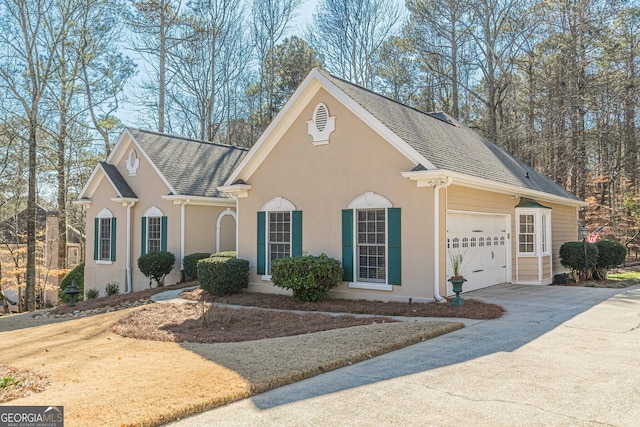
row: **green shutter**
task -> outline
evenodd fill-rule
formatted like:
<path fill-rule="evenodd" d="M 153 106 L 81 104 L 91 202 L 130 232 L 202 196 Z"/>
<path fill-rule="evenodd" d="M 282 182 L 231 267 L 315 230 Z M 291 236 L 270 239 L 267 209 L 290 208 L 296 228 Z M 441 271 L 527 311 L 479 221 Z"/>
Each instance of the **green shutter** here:
<path fill-rule="evenodd" d="M 111 221 L 111 260 L 112 262 L 116 261 L 116 226 L 117 222 L 116 218 L 112 218 Z"/>
<path fill-rule="evenodd" d="M 292 256 L 302 256 L 302 211 L 292 211 Z"/>
<path fill-rule="evenodd" d="M 342 255 L 343 277 L 344 281 L 352 282 L 354 278 L 353 269 L 353 260 L 354 256 L 353 247 L 353 210 L 347 209 L 342 210 Z"/>
<path fill-rule="evenodd" d="M 99 235 L 100 219 L 95 217 L 94 222 L 94 260 L 98 260 L 99 258 Z"/>
<path fill-rule="evenodd" d="M 267 273 L 265 268 L 266 264 L 266 244 L 265 240 L 266 236 L 266 213 L 260 210 L 257 214 L 257 274 L 263 275 Z"/>
<path fill-rule="evenodd" d="M 162 215 L 161 220 L 161 251 L 167 251 L 167 217 Z"/>
<path fill-rule="evenodd" d="M 388 230 L 388 283 L 392 285 L 401 285 L 401 212 L 400 208 L 388 208 L 387 212 Z"/>
<path fill-rule="evenodd" d="M 142 217 L 141 234 L 141 255 L 145 255 L 146 253 L 146 217 Z"/>

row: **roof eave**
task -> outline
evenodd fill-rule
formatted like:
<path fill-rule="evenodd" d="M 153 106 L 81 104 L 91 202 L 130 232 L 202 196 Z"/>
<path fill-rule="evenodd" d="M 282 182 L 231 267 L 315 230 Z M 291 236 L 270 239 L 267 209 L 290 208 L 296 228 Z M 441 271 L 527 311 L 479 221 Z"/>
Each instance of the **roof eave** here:
<path fill-rule="evenodd" d="M 182 195 L 162 195 L 162 199 L 173 202 L 173 204 L 180 205 L 184 204 L 185 205 L 212 206 L 231 207 L 235 206 L 235 202 L 233 199 L 225 197 L 210 197 L 204 196 Z"/>
<path fill-rule="evenodd" d="M 253 187 L 249 184 L 231 184 L 233 185 L 228 185 L 217 187 L 217 190 L 230 195 L 237 198 L 243 198 L 248 197 L 248 192 Z"/>
<path fill-rule="evenodd" d="M 526 188 L 468 175 L 448 170 L 438 169 L 440 170 L 412 171 L 402 172 L 402 176 L 411 180 L 416 181 L 418 187 L 432 186 L 435 179 L 451 178 L 456 185 L 504 194 L 512 194 L 515 196 L 526 196 L 577 207 L 584 207 L 589 204 L 583 201 L 556 195 L 541 191 Z"/>

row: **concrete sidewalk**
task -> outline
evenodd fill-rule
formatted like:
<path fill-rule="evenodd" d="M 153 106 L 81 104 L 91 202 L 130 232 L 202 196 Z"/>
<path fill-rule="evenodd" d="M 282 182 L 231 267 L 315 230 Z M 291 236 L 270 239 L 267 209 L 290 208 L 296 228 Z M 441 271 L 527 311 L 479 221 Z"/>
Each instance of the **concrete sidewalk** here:
<path fill-rule="evenodd" d="M 507 314 L 500 319 L 478 323 L 452 333 L 363 362 L 284 387 L 171 424 L 177 426 L 426 426 L 515 426 L 640 426 L 640 286 L 623 289 L 603 289 L 575 287 L 500 285 L 465 295 L 499 304 L 507 309 Z"/>

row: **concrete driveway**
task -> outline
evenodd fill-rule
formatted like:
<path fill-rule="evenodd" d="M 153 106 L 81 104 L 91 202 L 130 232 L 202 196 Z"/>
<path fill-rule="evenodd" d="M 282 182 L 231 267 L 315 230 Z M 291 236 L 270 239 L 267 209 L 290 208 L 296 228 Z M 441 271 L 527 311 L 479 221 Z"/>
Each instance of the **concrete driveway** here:
<path fill-rule="evenodd" d="M 623 289 L 600 289 L 575 287 L 500 285 L 470 293 L 465 296 L 499 304 L 507 309 L 507 314 L 498 320 L 485 321 L 425 342 L 269 392 L 177 422 L 176 426 L 500 426 L 640 426 L 640 286 Z"/>

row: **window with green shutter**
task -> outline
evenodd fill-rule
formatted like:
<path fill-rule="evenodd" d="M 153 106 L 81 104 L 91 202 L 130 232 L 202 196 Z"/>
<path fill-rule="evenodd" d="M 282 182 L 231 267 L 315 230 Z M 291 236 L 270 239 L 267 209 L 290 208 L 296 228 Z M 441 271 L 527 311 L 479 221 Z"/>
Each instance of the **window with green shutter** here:
<path fill-rule="evenodd" d="M 356 283 L 377 283 L 391 285 L 401 285 L 401 208 L 380 207 L 382 208 L 346 209 L 342 211 L 342 250 L 343 280 Z"/>
<path fill-rule="evenodd" d="M 269 274 L 269 267 L 272 261 L 279 258 L 302 255 L 302 211 L 296 210 L 290 211 L 259 211 L 257 214 L 257 273 L 262 275 Z"/>
<path fill-rule="evenodd" d="M 108 209 L 103 209 L 94 220 L 94 260 L 106 262 L 111 262 L 116 260 L 116 229 L 117 221 Z"/>

